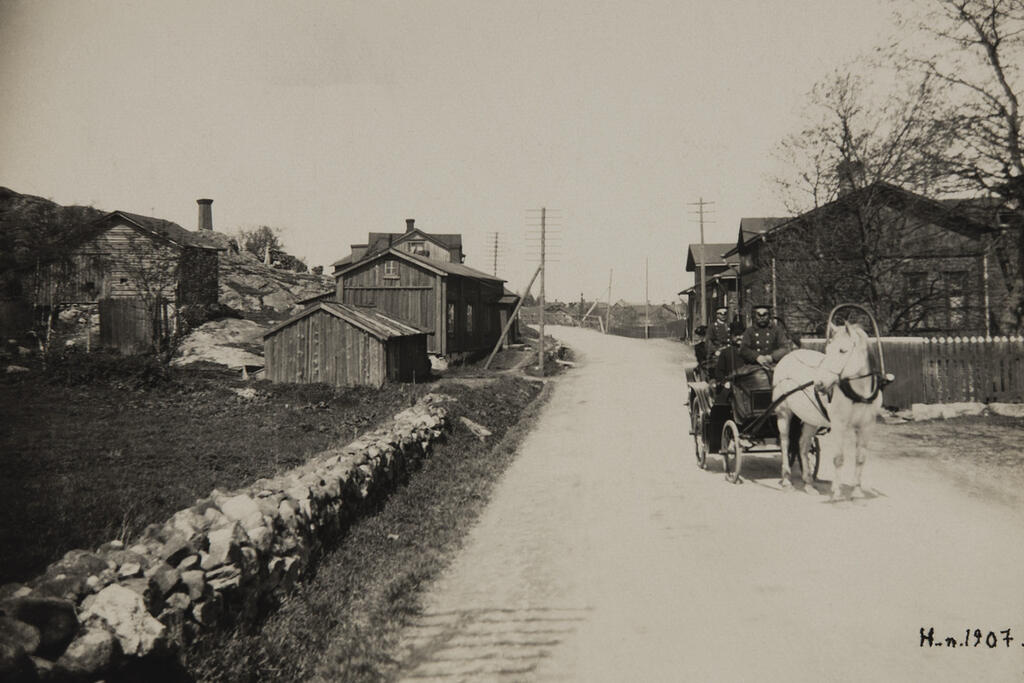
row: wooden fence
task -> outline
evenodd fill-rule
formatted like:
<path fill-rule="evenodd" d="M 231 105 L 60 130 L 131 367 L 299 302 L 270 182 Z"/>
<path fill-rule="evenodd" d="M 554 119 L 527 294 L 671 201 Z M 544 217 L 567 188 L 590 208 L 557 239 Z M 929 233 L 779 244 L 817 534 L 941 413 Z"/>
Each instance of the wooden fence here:
<path fill-rule="evenodd" d="M 672 338 L 681 339 L 685 335 L 686 327 L 686 320 L 678 320 L 658 325 L 651 325 L 646 327 L 642 325 L 636 326 L 613 326 L 607 331 L 611 334 L 633 338 Z"/>
<path fill-rule="evenodd" d="M 937 338 L 882 338 L 886 371 L 896 376 L 896 381 L 884 390 L 884 403 L 887 407 L 908 408 L 914 403 L 991 402 L 1024 402 L 1024 337 L 979 338 L 941 337 Z M 825 339 L 802 339 L 802 347 L 822 351 Z"/>
<path fill-rule="evenodd" d="M 99 301 L 100 327 L 100 342 L 102 346 L 115 348 L 126 354 L 144 353 L 153 349 L 154 332 L 155 326 L 159 326 L 161 338 L 169 336 L 173 327 L 173 319 L 170 314 L 170 303 L 162 302 L 157 305 L 157 321 L 153 320 L 143 301 L 137 298 L 125 298 L 105 298 Z"/>

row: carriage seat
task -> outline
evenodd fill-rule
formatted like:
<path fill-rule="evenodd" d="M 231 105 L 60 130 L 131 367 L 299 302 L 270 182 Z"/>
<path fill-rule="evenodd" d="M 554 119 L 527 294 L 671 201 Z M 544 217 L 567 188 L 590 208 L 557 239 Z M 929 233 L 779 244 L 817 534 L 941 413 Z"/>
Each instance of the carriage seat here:
<path fill-rule="evenodd" d="M 772 371 L 757 365 L 745 364 L 738 368 L 731 374 L 733 411 L 738 420 L 743 421 L 755 417 L 768 409 L 772 401 Z"/>

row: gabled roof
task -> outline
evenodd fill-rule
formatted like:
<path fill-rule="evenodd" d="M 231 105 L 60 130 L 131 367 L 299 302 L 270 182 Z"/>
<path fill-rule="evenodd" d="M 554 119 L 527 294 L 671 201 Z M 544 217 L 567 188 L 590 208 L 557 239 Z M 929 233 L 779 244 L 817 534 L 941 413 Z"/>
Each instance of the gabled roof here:
<path fill-rule="evenodd" d="M 790 219 L 786 217 L 745 217 L 740 219 L 740 225 L 739 229 L 741 238 L 744 242 L 749 239 L 758 235 Z"/>
<path fill-rule="evenodd" d="M 175 223 L 162 219 L 117 210 L 106 214 L 93 222 L 98 227 L 117 219 L 120 219 L 132 225 L 141 231 L 160 238 L 180 247 L 193 247 L 202 249 L 224 251 L 223 247 L 205 239 L 201 234 L 187 230 Z"/>
<path fill-rule="evenodd" d="M 994 228 L 976 220 L 965 212 L 963 204 L 953 204 L 945 201 L 935 200 L 883 181 L 877 181 L 866 186 L 847 193 L 821 206 L 772 226 L 759 234 L 764 237 L 797 223 L 815 219 L 843 207 L 875 194 L 888 205 L 895 206 L 902 211 L 911 211 L 932 223 L 970 237 L 977 237 L 985 233 L 993 232 Z M 730 256 L 737 254 L 741 246 L 755 240 L 759 235 L 754 235 L 735 246 L 728 252 Z"/>
<path fill-rule="evenodd" d="M 733 245 L 729 243 L 706 243 L 702 244 L 689 244 L 688 250 L 686 272 L 694 272 L 703 262 L 703 266 L 725 266 L 739 263 L 738 257 L 731 257 L 727 258 L 723 256 Z"/>
<path fill-rule="evenodd" d="M 323 311 L 347 322 L 382 340 L 429 333 L 430 331 L 389 316 L 372 307 L 322 301 L 312 305 L 296 315 L 270 329 L 263 335 L 264 339 L 299 320 L 317 311 Z"/>
<path fill-rule="evenodd" d="M 360 261 L 378 253 L 383 252 L 400 243 L 411 240 L 422 240 L 431 241 L 448 250 L 462 249 L 462 234 L 440 234 L 426 233 L 416 227 L 411 231 L 396 233 L 374 232 L 368 233 L 368 239 L 366 245 L 351 245 L 365 247 L 366 250 Z M 352 262 L 352 253 L 330 265 L 335 268 L 341 267 Z"/>
<path fill-rule="evenodd" d="M 412 240 L 425 240 L 432 241 L 449 250 L 462 248 L 462 234 L 437 234 L 424 232 L 416 227 L 412 230 L 400 233 L 386 233 L 370 232 L 367 240 L 368 253 L 385 250 L 390 247 L 399 243 Z"/>
<path fill-rule="evenodd" d="M 443 277 L 453 275 L 503 284 L 505 280 L 474 269 L 459 263 L 446 262 L 400 251 L 391 247 L 385 251 L 374 254 L 340 269 L 333 274 L 336 279 L 355 268 L 365 266 L 368 262 L 379 259 L 387 255 L 395 256 L 403 260 L 417 264 Z"/>

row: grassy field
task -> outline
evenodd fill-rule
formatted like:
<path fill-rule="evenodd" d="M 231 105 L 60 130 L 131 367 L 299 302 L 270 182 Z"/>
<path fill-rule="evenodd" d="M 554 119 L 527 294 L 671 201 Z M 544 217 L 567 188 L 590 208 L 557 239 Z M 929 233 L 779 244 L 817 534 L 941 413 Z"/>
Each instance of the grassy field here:
<path fill-rule="evenodd" d="M 93 547 L 112 539 L 130 540 L 150 523 L 160 522 L 215 488 L 228 490 L 297 465 L 316 452 L 350 439 L 394 415 L 436 385 L 388 384 L 380 391 L 365 389 L 337 390 L 326 385 L 276 385 L 265 382 L 248 382 L 218 366 L 177 368 L 170 373 L 152 362 L 95 354 L 76 356 L 27 373 L 0 375 L 0 496 L 5 508 L 0 520 L 0 583 L 28 580 L 69 549 Z"/>

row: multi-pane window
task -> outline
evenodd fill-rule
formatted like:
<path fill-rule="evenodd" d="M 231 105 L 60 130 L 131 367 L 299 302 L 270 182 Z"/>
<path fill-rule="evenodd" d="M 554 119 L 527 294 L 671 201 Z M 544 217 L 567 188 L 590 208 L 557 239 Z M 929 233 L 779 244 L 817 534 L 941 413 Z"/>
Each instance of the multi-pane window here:
<path fill-rule="evenodd" d="M 947 313 L 948 325 L 951 330 L 964 327 L 967 320 L 966 310 L 967 306 L 966 295 L 968 274 L 963 271 L 944 272 L 945 287 L 947 295 Z"/>
<path fill-rule="evenodd" d="M 388 287 L 397 287 L 400 281 L 399 270 L 399 265 L 397 261 L 391 260 L 384 262 L 384 268 L 383 273 L 384 285 Z"/>
<path fill-rule="evenodd" d="M 409 244 L 409 252 L 413 254 L 417 254 L 427 256 L 429 256 L 429 254 L 425 241 L 410 241 Z"/>

